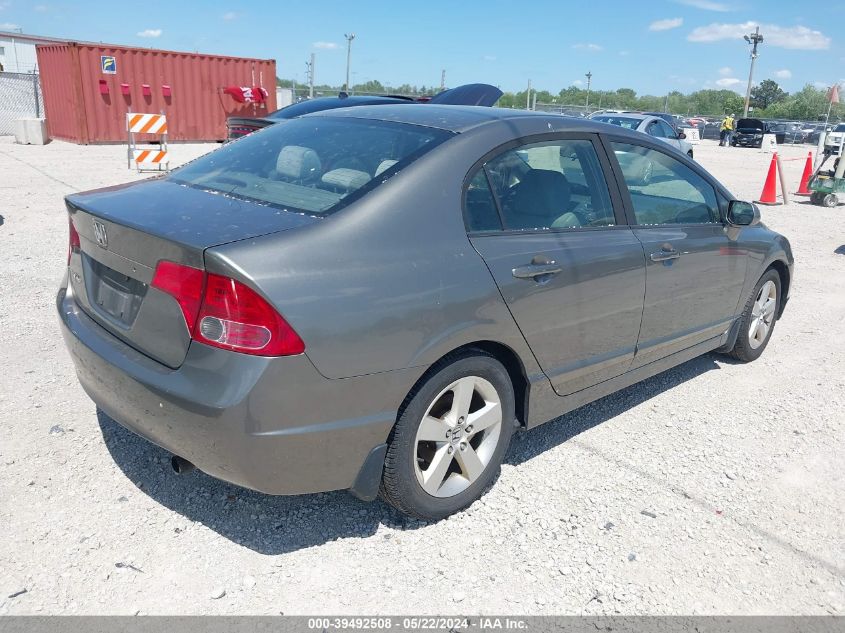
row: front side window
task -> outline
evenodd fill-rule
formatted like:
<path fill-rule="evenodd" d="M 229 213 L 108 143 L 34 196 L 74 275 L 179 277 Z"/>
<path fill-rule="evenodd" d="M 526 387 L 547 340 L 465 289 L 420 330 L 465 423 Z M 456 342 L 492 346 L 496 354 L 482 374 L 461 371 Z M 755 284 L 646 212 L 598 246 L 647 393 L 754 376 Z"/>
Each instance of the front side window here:
<path fill-rule="evenodd" d="M 592 143 L 587 140 L 557 140 L 521 146 L 507 151 L 486 163 L 483 168 L 495 192 L 505 229 L 514 230 L 537 229 L 559 229 L 612 226 L 616 223 L 603 171 Z"/>
<path fill-rule="evenodd" d="M 319 116 L 294 119 L 273 125 L 220 148 L 174 171 L 169 178 L 175 182 L 296 212 L 321 215 L 333 212 L 377 185 L 392 174 L 405 167 L 427 151 L 452 136 L 451 132 L 425 127 L 383 121 Z"/>
<path fill-rule="evenodd" d="M 661 129 L 661 133 L 663 138 L 668 138 L 672 139 L 676 138 L 676 134 L 669 124 L 663 121 L 658 121 L 658 125 L 659 125 Z"/>
<path fill-rule="evenodd" d="M 641 146 L 613 141 L 611 144 L 630 193 L 637 225 L 694 224 L 719 223 L 719 215 L 716 191 L 705 179 L 683 163 L 662 152 Z"/>

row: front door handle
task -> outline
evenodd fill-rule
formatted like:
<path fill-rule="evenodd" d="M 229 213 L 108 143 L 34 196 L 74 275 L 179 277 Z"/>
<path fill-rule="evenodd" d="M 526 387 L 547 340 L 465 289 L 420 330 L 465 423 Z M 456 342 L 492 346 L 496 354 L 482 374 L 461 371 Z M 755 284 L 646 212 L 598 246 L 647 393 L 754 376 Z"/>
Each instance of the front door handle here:
<path fill-rule="evenodd" d="M 679 251 L 675 250 L 661 250 L 661 251 L 653 253 L 650 256 L 651 260 L 657 262 L 665 261 L 669 260 L 678 259 L 681 255 Z"/>
<path fill-rule="evenodd" d="M 520 279 L 535 279 L 539 277 L 552 275 L 562 272 L 562 267 L 553 261 L 543 264 L 532 264 L 515 268 L 511 271 L 514 277 Z"/>

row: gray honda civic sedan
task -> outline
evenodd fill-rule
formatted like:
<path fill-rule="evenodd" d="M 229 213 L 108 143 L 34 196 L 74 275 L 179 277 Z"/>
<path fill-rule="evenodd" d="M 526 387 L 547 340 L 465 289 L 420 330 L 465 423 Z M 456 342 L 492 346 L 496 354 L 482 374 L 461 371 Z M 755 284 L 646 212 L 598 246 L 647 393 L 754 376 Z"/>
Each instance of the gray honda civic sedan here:
<path fill-rule="evenodd" d="M 789 296 L 794 261 L 787 239 L 763 226 L 756 206 L 739 200 L 688 156 L 649 136 L 593 121 L 510 110 L 437 105 L 360 107 L 314 114 L 254 133 L 156 179 L 67 196 L 70 232 L 67 274 L 56 299 L 63 333 L 82 385 L 99 408 L 126 427 L 171 452 L 177 472 L 198 468 L 215 477 L 274 495 L 347 489 L 365 501 L 381 497 L 402 511 L 423 519 L 439 519 L 469 506 L 494 481 L 515 429 L 532 427 L 707 352 L 719 351 L 750 362 L 762 354 Z"/>

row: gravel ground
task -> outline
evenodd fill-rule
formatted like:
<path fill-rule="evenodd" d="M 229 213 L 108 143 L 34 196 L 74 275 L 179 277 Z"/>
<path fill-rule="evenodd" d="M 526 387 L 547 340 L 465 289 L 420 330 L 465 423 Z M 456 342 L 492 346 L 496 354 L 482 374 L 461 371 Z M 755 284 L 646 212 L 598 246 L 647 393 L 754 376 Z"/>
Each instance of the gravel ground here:
<path fill-rule="evenodd" d="M 288 498 L 259 495 L 197 473 L 176 478 L 168 465 L 169 455 L 101 416 L 78 385 L 58 331 L 54 300 L 65 262 L 67 231 L 62 195 L 138 177 L 126 170 L 123 146 L 83 147 L 56 142 L 44 147 L 19 146 L 0 138 L 0 325 L 7 334 L 0 357 L 0 614 L 331 614 L 422 613 L 607 614 L 845 614 L 845 468 L 845 229 L 845 207 L 825 210 L 802 201 L 764 209 L 764 222 L 790 237 L 797 260 L 791 303 L 762 359 L 748 366 L 706 355 L 515 438 L 498 484 L 468 511 L 434 525 L 408 521 L 380 502 L 365 505 L 342 492 Z M 739 196 L 750 200 L 759 195 L 770 157 L 756 150 L 723 148 L 706 141 L 696 147 L 697 158 Z M 213 145 L 175 145 L 172 153 L 182 162 L 209 150 Z M 785 162 L 789 184 L 796 188 L 803 162 Z M 784 158 L 805 156 L 807 148 L 786 147 Z"/>

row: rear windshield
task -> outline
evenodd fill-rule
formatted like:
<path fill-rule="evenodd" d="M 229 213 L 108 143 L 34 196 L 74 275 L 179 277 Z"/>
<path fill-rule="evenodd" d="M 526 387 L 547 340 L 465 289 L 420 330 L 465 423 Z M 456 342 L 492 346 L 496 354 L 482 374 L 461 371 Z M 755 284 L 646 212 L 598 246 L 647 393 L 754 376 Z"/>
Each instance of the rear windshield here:
<path fill-rule="evenodd" d="M 642 123 L 642 119 L 631 118 L 629 117 L 605 116 L 593 117 L 593 120 L 620 126 L 627 129 L 636 130 L 638 126 Z"/>
<path fill-rule="evenodd" d="M 295 119 L 273 125 L 222 147 L 173 172 L 169 178 L 173 181 L 205 190 L 246 199 L 294 212 L 322 215 L 330 213 L 358 198 L 438 144 L 450 137 L 453 133 L 436 129 L 399 123 L 349 118 L 320 117 Z"/>

